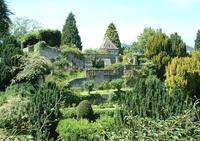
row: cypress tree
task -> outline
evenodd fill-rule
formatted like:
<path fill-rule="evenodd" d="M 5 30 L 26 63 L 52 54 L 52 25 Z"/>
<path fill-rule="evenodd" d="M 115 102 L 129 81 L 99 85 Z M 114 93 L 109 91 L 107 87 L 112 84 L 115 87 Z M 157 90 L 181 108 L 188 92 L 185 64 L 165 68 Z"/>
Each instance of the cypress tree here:
<path fill-rule="evenodd" d="M 104 36 L 104 38 L 108 37 L 113 44 L 119 49 L 119 53 L 122 54 L 123 54 L 123 49 L 122 49 L 119 37 L 117 30 L 114 24 L 112 23 L 110 23 L 108 27 Z"/>
<path fill-rule="evenodd" d="M 194 46 L 195 50 L 200 49 L 200 30 L 198 30 L 196 37 L 195 44 L 195 48 Z"/>
<path fill-rule="evenodd" d="M 77 29 L 75 17 L 73 13 L 71 12 L 70 12 L 65 22 L 65 25 L 63 26 L 62 35 L 62 44 L 65 44 L 73 47 L 74 46 L 80 49 L 81 51 L 82 49 L 82 45 L 81 38 L 80 38 L 78 29 Z"/>

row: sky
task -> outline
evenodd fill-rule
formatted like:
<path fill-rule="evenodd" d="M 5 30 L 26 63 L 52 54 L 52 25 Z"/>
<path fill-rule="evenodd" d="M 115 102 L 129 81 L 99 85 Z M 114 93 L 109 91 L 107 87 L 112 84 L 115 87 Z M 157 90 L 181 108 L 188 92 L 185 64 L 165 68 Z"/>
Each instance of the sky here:
<path fill-rule="evenodd" d="M 137 37 L 142 33 L 145 27 L 151 27 L 156 29 L 161 28 L 168 35 L 176 32 L 180 35 L 187 45 L 194 46 L 194 41 L 196 37 L 197 30 L 200 29 L 200 18 L 199 14 L 200 4 L 200 0 L 6 0 L 9 8 L 15 14 L 10 18 L 21 17 L 27 17 L 35 20 L 42 24 L 44 28 L 58 29 L 62 31 L 63 26 L 68 15 L 71 11 L 75 16 L 77 25 L 83 46 L 83 49 L 94 48 L 98 48 L 101 44 L 108 25 L 112 22 L 114 23 L 118 31 L 121 43 L 125 43 L 130 44 L 135 41 L 137 41 Z"/>

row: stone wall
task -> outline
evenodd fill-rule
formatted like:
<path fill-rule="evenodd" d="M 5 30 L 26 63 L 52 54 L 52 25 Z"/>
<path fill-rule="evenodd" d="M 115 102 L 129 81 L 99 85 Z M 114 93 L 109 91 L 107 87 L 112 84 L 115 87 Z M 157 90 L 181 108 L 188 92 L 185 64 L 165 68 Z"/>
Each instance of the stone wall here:
<path fill-rule="evenodd" d="M 40 55 L 43 56 L 47 57 L 49 59 L 55 59 L 59 56 L 59 52 L 56 51 L 56 49 L 48 47 L 41 47 L 39 53 L 40 51 Z"/>
<path fill-rule="evenodd" d="M 72 87 L 81 87 L 85 81 L 89 80 L 89 78 L 85 77 L 80 77 L 82 78 L 77 78 L 72 80 L 68 82 Z"/>

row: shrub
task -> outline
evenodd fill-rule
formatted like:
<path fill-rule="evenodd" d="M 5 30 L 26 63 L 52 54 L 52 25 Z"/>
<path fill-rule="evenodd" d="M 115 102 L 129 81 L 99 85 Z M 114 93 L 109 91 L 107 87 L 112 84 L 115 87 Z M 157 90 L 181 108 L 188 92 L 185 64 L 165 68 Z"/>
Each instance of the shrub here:
<path fill-rule="evenodd" d="M 92 80 L 88 80 L 84 82 L 85 89 L 89 90 L 88 91 L 88 93 L 89 95 L 92 90 L 93 90 L 94 86 L 94 81 Z"/>
<path fill-rule="evenodd" d="M 81 99 L 82 98 L 78 96 L 71 90 L 69 86 L 66 86 L 62 88 L 61 94 L 62 98 L 61 101 L 64 102 L 64 106 L 71 106 L 75 104 L 76 105 L 78 105 L 80 103 Z"/>
<path fill-rule="evenodd" d="M 89 120 L 90 121 L 94 121 L 95 119 L 95 118 L 91 104 L 88 100 L 85 100 L 81 101 L 77 107 L 77 118 L 81 119 L 79 118 L 85 118 Z"/>
<path fill-rule="evenodd" d="M 110 89 L 110 87 L 109 82 L 104 80 L 104 81 L 101 82 L 99 86 L 99 90 L 103 90 Z"/>
<path fill-rule="evenodd" d="M 25 34 L 23 38 L 22 39 L 21 43 L 23 48 L 27 47 L 28 46 L 36 44 L 39 40 L 38 37 L 38 33 L 36 32 L 31 32 L 33 33 L 29 33 Z"/>
<path fill-rule="evenodd" d="M 114 123 L 114 119 L 108 116 L 105 116 L 93 123 L 94 122 L 88 122 L 88 121 L 83 119 L 78 121 L 74 119 L 65 119 L 60 121 L 56 130 L 59 134 L 59 135 L 62 140 L 69 140 L 73 141 L 77 140 L 86 141 L 92 141 L 103 140 L 107 139 L 107 135 L 106 137 L 105 132 L 109 132 L 114 129 L 113 128 Z"/>
<path fill-rule="evenodd" d="M 60 114 L 60 105 L 61 95 L 59 90 L 55 83 L 48 82 L 41 85 L 38 88 L 33 95 L 29 98 L 31 100 L 29 101 L 27 110 L 28 120 L 27 124 L 29 128 L 28 129 L 28 133 L 33 135 L 35 140 L 49 140 L 53 139 L 56 140 L 58 135 L 55 131 L 59 120 Z"/>
<path fill-rule="evenodd" d="M 38 38 L 40 41 L 44 41 L 50 46 L 55 46 L 59 47 L 61 43 L 61 32 L 58 30 L 44 29 L 46 30 L 39 30 L 38 37 Z"/>
<path fill-rule="evenodd" d="M 24 65 L 23 69 L 19 72 L 13 80 L 13 83 L 26 82 L 35 82 L 39 80 L 40 78 L 46 74 L 50 73 L 51 66 L 51 62 L 45 57 L 39 56 L 32 56 L 34 57 L 26 58 L 22 58 L 22 60 L 21 60 L 24 64 L 22 65 Z"/>
<path fill-rule="evenodd" d="M 112 80 L 110 84 L 111 84 L 111 87 L 118 90 L 119 91 L 120 91 L 123 85 L 124 81 L 123 79 L 115 79 L 113 80 Z"/>
<path fill-rule="evenodd" d="M 126 126 L 120 129 L 112 135 L 111 139 L 116 140 L 149 140 L 147 141 L 152 140 L 169 141 L 173 140 L 174 141 L 186 141 L 184 140 L 198 141 L 200 136 L 200 132 L 199 127 L 200 129 L 200 124 L 199 119 L 196 119 L 196 111 L 198 114 L 199 110 L 195 110 L 195 108 L 191 109 L 188 109 L 188 111 L 178 116 L 172 117 L 166 120 L 162 120 L 156 121 L 151 118 L 135 116 L 126 115 Z"/>
<path fill-rule="evenodd" d="M 187 109 L 192 107 L 193 105 L 191 98 L 189 98 L 189 96 L 183 94 L 181 90 L 179 89 L 175 89 L 172 91 L 172 95 L 169 95 L 166 90 L 163 82 L 155 77 L 151 76 L 150 76 L 146 79 L 139 79 L 137 83 L 135 85 L 133 90 L 125 95 L 124 96 L 122 101 L 124 101 L 124 105 L 123 110 L 126 110 L 126 112 L 131 112 L 130 114 L 133 116 L 137 115 L 141 117 L 149 117 L 156 120 L 162 119 L 163 120 L 167 119 L 172 116 L 176 116 L 185 112 Z"/>
<path fill-rule="evenodd" d="M 4 103 L 0 107 L 0 128 L 3 128 L 15 130 L 21 130 L 27 127 L 26 123 L 27 117 L 26 111 L 28 100 L 26 98 L 22 98 L 21 96 L 14 95 L 16 96 L 11 96 L 7 97 Z"/>
<path fill-rule="evenodd" d="M 70 55 L 71 54 L 78 58 L 79 59 L 83 59 L 84 57 L 80 50 L 78 48 L 69 46 L 67 45 L 62 45 L 60 48 L 63 55 L 66 56 Z"/>
<path fill-rule="evenodd" d="M 96 59 L 96 57 L 92 62 L 92 66 L 95 68 L 104 68 L 104 61 L 100 59 Z"/>

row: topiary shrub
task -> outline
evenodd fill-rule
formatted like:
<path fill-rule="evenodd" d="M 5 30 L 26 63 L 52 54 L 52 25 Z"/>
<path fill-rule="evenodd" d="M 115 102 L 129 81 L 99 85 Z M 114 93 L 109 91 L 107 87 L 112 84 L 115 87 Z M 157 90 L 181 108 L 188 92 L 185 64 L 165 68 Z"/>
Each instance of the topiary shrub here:
<path fill-rule="evenodd" d="M 90 121 L 94 121 L 95 120 L 95 116 L 90 102 L 88 100 L 84 100 L 82 101 L 81 101 L 77 107 L 77 117 L 78 119 L 83 118 L 88 119 Z"/>

